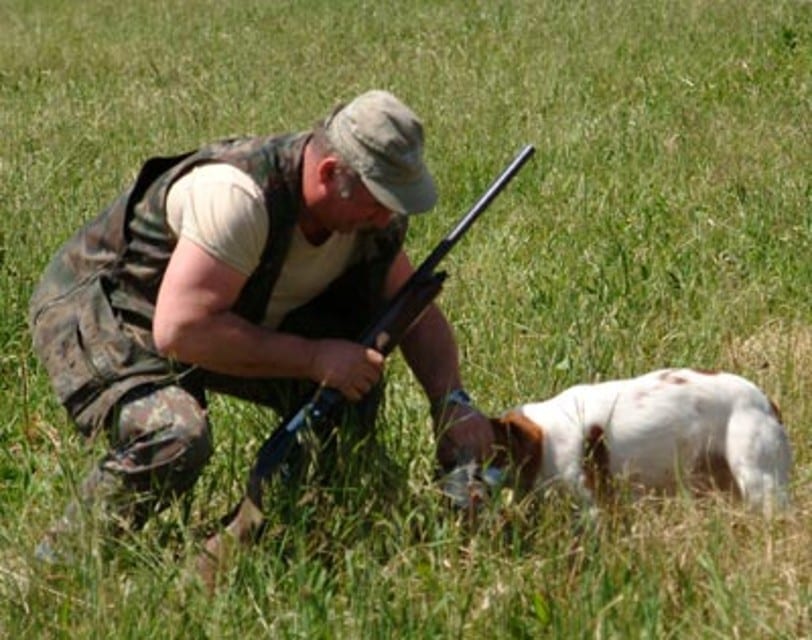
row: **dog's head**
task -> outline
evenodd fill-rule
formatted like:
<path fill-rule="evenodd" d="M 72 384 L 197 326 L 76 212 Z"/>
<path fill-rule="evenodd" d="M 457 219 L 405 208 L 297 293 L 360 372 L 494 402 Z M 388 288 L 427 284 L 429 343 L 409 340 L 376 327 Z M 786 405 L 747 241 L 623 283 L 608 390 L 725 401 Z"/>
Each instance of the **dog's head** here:
<path fill-rule="evenodd" d="M 491 459 L 487 461 L 489 465 L 506 471 L 518 488 L 528 490 L 532 488 L 541 471 L 543 456 L 543 433 L 541 428 L 527 417 L 517 411 L 513 410 L 498 418 L 492 418 L 491 423 L 494 434 L 494 443 Z"/>

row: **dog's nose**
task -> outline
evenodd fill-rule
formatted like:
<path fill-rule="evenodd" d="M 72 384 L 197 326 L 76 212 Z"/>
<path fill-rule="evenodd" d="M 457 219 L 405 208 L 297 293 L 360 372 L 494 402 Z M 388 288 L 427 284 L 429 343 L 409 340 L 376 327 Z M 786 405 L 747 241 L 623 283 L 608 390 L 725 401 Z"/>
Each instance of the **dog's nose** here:
<path fill-rule="evenodd" d="M 492 492 L 500 487 L 504 479 L 504 473 L 501 469 L 492 466 L 483 470 L 475 461 L 458 466 L 453 469 L 441 479 L 440 487 L 442 492 L 450 499 L 454 507 L 461 509 L 476 508 L 487 500 Z"/>

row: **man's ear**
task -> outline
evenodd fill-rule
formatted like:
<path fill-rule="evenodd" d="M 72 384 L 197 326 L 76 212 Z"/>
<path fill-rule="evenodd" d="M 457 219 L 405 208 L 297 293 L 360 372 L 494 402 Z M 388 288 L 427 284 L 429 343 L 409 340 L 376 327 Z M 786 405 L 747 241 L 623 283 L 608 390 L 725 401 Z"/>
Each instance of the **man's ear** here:
<path fill-rule="evenodd" d="M 338 159 L 334 156 L 330 155 L 326 155 L 319 159 L 316 167 L 316 171 L 319 182 L 323 188 L 328 190 L 333 188 L 333 183 L 335 180 L 338 168 Z"/>
<path fill-rule="evenodd" d="M 512 411 L 491 421 L 494 430 L 495 454 L 492 465 L 502 468 L 511 468 L 516 475 L 516 480 L 521 488 L 528 490 L 532 487 L 541 470 L 543 455 L 543 432 L 541 427 L 522 414 L 517 411 Z"/>

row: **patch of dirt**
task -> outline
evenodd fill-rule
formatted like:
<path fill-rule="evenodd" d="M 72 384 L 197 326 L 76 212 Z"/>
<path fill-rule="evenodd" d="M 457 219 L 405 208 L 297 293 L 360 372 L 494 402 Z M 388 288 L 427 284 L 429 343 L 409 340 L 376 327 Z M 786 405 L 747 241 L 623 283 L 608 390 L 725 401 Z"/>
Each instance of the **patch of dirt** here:
<path fill-rule="evenodd" d="M 785 372 L 789 369 L 796 375 L 801 374 L 812 378 L 812 371 L 809 366 L 812 356 L 812 327 L 801 323 L 775 319 L 765 324 L 754 334 L 748 337 L 734 337 L 727 346 L 726 356 L 738 370 L 761 371 L 770 370 L 775 373 Z"/>

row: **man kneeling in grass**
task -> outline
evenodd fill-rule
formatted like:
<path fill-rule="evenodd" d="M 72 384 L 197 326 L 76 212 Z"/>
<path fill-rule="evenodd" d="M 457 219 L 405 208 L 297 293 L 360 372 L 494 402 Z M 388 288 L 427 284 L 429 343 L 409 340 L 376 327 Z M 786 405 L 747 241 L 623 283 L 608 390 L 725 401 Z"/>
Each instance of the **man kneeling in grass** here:
<path fill-rule="evenodd" d="M 403 249 L 409 215 L 431 209 L 437 200 L 434 182 L 423 160 L 423 129 L 416 115 L 393 95 L 373 90 L 338 108 L 311 131 L 279 136 L 224 140 L 183 155 L 147 160 L 135 181 L 113 204 L 66 242 L 50 264 L 31 300 L 30 323 L 35 349 L 50 376 L 57 395 L 81 433 L 89 437 L 103 430 L 110 448 L 82 482 L 77 496 L 37 548 L 40 558 L 55 560 L 60 554 L 60 539 L 77 530 L 83 512 L 92 507 L 109 517 L 110 531 L 140 528 L 148 518 L 193 486 L 214 450 L 206 408 L 207 392 L 222 392 L 288 412 L 309 382 L 335 388 L 353 403 L 351 414 L 363 432 L 372 429 L 382 388 L 383 355 L 354 341 L 382 303 L 403 285 L 414 270 Z M 492 437 L 488 421 L 465 401 L 453 332 L 438 307 L 432 306 L 401 343 L 404 356 L 429 398 L 439 437 L 438 456 L 444 465 L 488 451 Z"/>

